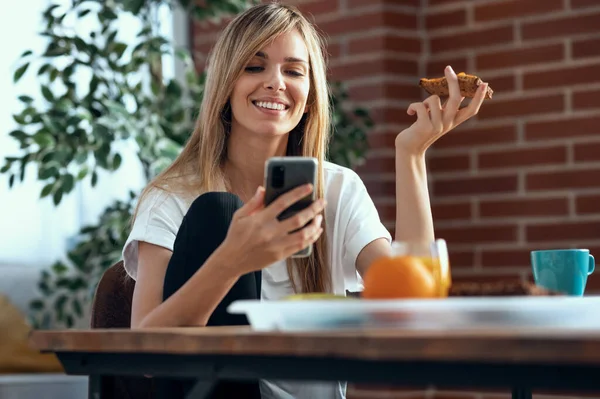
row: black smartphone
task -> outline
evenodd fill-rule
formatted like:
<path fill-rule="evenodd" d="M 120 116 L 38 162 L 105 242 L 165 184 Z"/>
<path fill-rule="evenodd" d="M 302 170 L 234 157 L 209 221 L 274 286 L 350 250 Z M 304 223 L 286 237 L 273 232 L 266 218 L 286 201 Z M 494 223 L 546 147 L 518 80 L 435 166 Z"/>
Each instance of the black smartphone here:
<path fill-rule="evenodd" d="M 290 157 L 275 157 L 268 159 L 265 165 L 265 206 L 267 206 L 283 194 L 299 186 L 307 184 L 312 184 L 316 189 L 318 161 L 316 158 L 306 157 L 288 156 Z M 313 189 L 313 192 L 292 205 L 281 213 L 278 217 L 279 220 L 284 220 L 294 215 L 312 204 L 316 198 L 316 194 Z M 312 244 L 293 255 L 292 258 L 306 257 L 310 256 L 312 252 Z"/>

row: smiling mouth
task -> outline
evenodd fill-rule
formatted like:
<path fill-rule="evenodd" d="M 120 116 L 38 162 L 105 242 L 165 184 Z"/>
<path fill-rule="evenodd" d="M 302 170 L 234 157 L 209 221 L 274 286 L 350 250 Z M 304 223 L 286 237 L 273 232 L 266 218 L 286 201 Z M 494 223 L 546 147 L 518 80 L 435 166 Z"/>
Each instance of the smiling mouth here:
<path fill-rule="evenodd" d="M 258 107 L 261 108 L 269 110 L 280 111 L 284 111 L 290 108 L 289 107 L 289 106 L 279 103 L 268 102 L 260 101 L 252 101 L 253 104 Z"/>

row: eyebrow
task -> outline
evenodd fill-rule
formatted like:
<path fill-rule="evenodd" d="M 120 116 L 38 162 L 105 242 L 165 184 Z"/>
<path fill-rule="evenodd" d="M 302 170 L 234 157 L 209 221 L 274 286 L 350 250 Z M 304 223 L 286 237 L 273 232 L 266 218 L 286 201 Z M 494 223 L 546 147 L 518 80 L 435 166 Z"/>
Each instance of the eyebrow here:
<path fill-rule="evenodd" d="M 293 57 L 285 57 L 284 60 L 286 62 L 297 62 L 304 63 L 308 64 L 309 63 L 305 60 L 299 58 Z M 260 51 L 256 53 L 256 55 L 257 57 L 265 59 L 268 59 L 268 55 L 263 52 Z"/>

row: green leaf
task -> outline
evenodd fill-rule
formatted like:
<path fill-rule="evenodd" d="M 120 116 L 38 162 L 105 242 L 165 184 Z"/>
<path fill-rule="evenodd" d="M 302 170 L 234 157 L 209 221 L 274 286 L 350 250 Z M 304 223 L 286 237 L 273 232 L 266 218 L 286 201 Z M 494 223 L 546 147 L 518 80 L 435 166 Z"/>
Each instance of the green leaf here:
<path fill-rule="evenodd" d="M 53 202 L 56 207 L 61 201 L 63 195 L 63 191 L 60 187 L 54 192 L 53 197 Z"/>
<path fill-rule="evenodd" d="M 33 141 L 37 144 L 42 148 L 54 146 L 56 142 L 54 138 L 51 134 L 46 131 L 41 131 L 37 133 L 33 136 Z"/>
<path fill-rule="evenodd" d="M 98 178 L 97 172 L 95 171 L 93 171 L 91 181 L 91 186 L 94 187 L 96 186 Z"/>
<path fill-rule="evenodd" d="M 78 18 L 82 18 L 86 16 L 88 14 L 89 14 L 91 10 L 90 9 L 87 9 L 79 11 L 77 15 L 78 15 Z"/>
<path fill-rule="evenodd" d="M 116 170 L 120 167 L 122 160 L 122 158 L 120 154 L 115 154 L 112 161 L 112 170 Z"/>
<path fill-rule="evenodd" d="M 42 94 L 47 101 L 49 102 L 53 102 L 54 100 L 54 96 L 48 86 L 44 85 L 42 85 L 41 88 Z"/>
<path fill-rule="evenodd" d="M 63 175 L 62 178 L 62 184 L 61 186 L 64 193 L 68 193 L 71 192 L 74 187 L 74 182 L 75 180 L 73 175 L 66 173 L 68 174 Z"/>
<path fill-rule="evenodd" d="M 40 198 L 43 198 L 49 195 L 52 191 L 55 183 L 50 183 L 46 185 L 45 185 L 42 190 L 41 193 Z"/>
<path fill-rule="evenodd" d="M 22 102 L 26 104 L 30 104 L 35 100 L 31 97 L 26 95 L 23 95 L 18 97 L 18 99 Z"/>
<path fill-rule="evenodd" d="M 66 272 L 68 271 L 68 267 L 62 263 L 58 262 L 57 262 L 52 266 L 52 270 L 58 275 L 62 275 Z"/>
<path fill-rule="evenodd" d="M 78 317 L 82 317 L 83 316 L 83 312 L 81 304 L 78 298 L 73 298 L 72 303 L 73 309 L 75 313 Z"/>
<path fill-rule="evenodd" d="M 38 71 L 38 76 L 39 76 L 47 72 L 52 66 L 51 64 L 43 64 Z"/>
<path fill-rule="evenodd" d="M 20 141 L 22 141 L 28 138 L 29 136 L 24 132 L 20 130 L 16 130 L 11 132 L 10 131 L 9 135 Z"/>
<path fill-rule="evenodd" d="M 30 50 L 28 50 L 24 51 L 21 55 L 20 58 L 24 58 L 28 56 L 33 54 L 34 53 Z"/>
<path fill-rule="evenodd" d="M 27 70 L 30 64 L 31 63 L 27 62 L 16 70 L 13 76 L 13 82 L 16 83 L 20 80 Z"/>
<path fill-rule="evenodd" d="M 88 167 L 86 166 L 87 167 L 83 167 L 79 172 L 76 179 L 79 181 L 85 178 L 87 175 L 89 171 Z"/>
<path fill-rule="evenodd" d="M 59 169 L 54 166 L 50 166 L 44 165 L 40 167 L 38 174 L 38 178 L 41 180 L 46 180 L 59 174 Z"/>
<path fill-rule="evenodd" d="M 30 302 L 30 307 L 31 309 L 39 311 L 44 309 L 45 305 L 43 301 L 39 299 L 37 299 Z"/>
<path fill-rule="evenodd" d="M 9 170 L 10 170 L 12 164 L 10 163 L 5 164 L 2 168 L 1 170 L 0 168 L 0 173 L 4 173 L 8 171 Z"/>

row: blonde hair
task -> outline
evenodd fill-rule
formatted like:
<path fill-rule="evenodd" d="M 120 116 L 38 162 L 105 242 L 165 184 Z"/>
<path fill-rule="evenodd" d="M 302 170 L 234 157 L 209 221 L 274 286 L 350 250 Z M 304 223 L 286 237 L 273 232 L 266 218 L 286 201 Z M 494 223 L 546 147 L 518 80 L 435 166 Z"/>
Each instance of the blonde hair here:
<path fill-rule="evenodd" d="M 308 111 L 297 126 L 289 133 L 287 154 L 314 157 L 319 160 L 318 179 L 315 189 L 317 198 L 324 197 L 324 186 L 323 165 L 329 138 L 331 115 L 329 99 L 329 90 L 326 79 L 326 63 L 324 42 L 311 23 L 306 20 L 296 7 L 272 3 L 254 6 L 232 20 L 220 35 L 209 56 L 205 90 L 199 113 L 193 133 L 180 154 L 173 163 L 149 183 L 140 196 L 139 204 L 149 191 L 156 188 L 171 192 L 185 193 L 194 197 L 209 191 L 226 191 L 227 181 L 222 168 L 227 157 L 227 144 L 231 119 L 229 99 L 236 82 L 253 56 L 278 36 L 296 30 L 300 33 L 308 49 L 310 89 L 307 101 Z M 288 272 L 295 292 L 327 292 L 331 290 L 331 274 L 328 266 L 326 234 L 322 234 L 315 244 L 311 257 L 288 260 Z M 296 272 L 301 281 L 296 281 Z M 322 229 L 326 231 L 325 221 Z"/>

